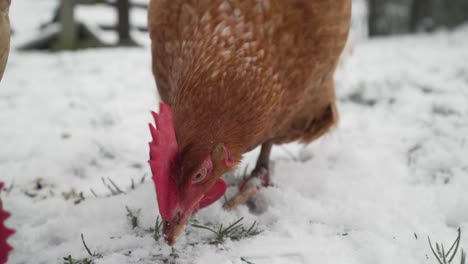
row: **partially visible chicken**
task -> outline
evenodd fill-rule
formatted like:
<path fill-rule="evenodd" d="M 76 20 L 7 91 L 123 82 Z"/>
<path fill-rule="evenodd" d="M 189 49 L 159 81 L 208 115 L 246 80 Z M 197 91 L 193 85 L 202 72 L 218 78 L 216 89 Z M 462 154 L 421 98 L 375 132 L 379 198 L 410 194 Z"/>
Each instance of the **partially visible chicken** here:
<path fill-rule="evenodd" d="M 0 0 L 0 81 L 2 79 L 7 60 L 9 52 L 10 44 L 10 29 L 9 18 L 8 13 L 11 0 Z"/>
<path fill-rule="evenodd" d="M 9 213 L 5 212 L 3 209 L 3 205 L 1 199 L 0 200 L 0 264 L 2 264 L 6 263 L 8 259 L 8 255 L 12 248 L 7 242 L 7 240 L 13 233 L 14 235 L 14 230 L 9 229 L 4 225 L 4 221 L 9 217 Z M 4 184 L 0 181 L 0 193 L 3 188 Z"/>
<path fill-rule="evenodd" d="M 259 178 L 265 187 L 269 184 L 269 156 L 273 144 L 281 144 L 298 140 L 307 144 L 330 130 L 338 121 L 333 75 L 348 35 L 351 11 L 351 0 L 151 0 L 149 10 L 149 28 L 152 41 L 153 69 L 161 99 L 166 103 L 161 105 L 161 114 L 155 114 L 157 128 L 151 127 L 154 141 L 150 143 L 150 162 L 156 187 L 160 212 L 165 222 L 164 233 L 169 244 L 173 244 L 191 213 L 215 201 L 224 194 L 227 185 L 219 178 L 234 168 L 241 160 L 243 154 L 262 144 L 261 153 L 256 166 L 250 177 L 240 185 L 240 192 L 224 206 L 231 208 L 251 198 L 260 186 L 250 179 Z"/>

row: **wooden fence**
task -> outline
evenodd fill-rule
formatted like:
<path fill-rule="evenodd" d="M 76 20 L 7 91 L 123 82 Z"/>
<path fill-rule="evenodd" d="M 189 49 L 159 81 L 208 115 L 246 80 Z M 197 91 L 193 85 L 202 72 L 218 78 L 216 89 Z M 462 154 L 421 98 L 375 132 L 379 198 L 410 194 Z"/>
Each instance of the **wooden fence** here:
<path fill-rule="evenodd" d="M 72 50 L 81 48 L 96 47 L 123 46 L 133 46 L 137 45 L 131 36 L 132 26 L 130 20 L 130 12 L 132 8 L 147 9 L 148 5 L 144 3 L 139 3 L 128 0 L 59 0 L 60 3 L 51 21 L 41 26 L 42 31 L 38 38 L 32 40 L 21 47 L 23 49 L 38 49 L 61 50 Z M 78 5 L 103 5 L 116 9 L 117 15 L 117 23 L 113 25 L 97 25 L 101 29 L 107 31 L 111 30 L 116 32 L 118 36 L 118 42 L 114 44 L 104 43 L 100 38 L 86 23 L 76 20 L 74 11 Z M 140 31 L 147 31 L 146 26 L 134 27 Z"/>

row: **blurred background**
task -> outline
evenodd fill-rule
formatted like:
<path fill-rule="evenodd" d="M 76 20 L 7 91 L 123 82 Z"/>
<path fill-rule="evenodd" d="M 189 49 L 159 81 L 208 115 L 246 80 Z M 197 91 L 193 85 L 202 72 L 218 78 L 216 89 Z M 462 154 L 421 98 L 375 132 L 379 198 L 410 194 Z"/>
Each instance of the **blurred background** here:
<path fill-rule="evenodd" d="M 134 46 L 148 42 L 149 37 L 146 36 L 147 28 L 146 24 L 147 18 L 146 11 L 149 0 L 96 0 L 42 0 L 38 3 L 31 4 L 30 2 L 20 0 L 14 2 L 10 9 L 11 26 L 13 30 L 13 41 L 19 50 L 32 50 L 36 49 L 56 51 L 63 50 L 71 50 L 95 47 Z"/>
<path fill-rule="evenodd" d="M 424 237 L 430 234 L 449 241 L 456 226 L 468 231 L 468 65 L 468 0 L 353 0 L 353 14 L 350 38 L 335 76 L 340 118 L 339 129 L 308 146 L 295 143 L 273 148 L 272 159 L 275 163 L 274 180 L 282 189 L 273 189 L 271 211 L 257 218 L 246 211 L 239 212 L 238 216 L 270 226 L 280 242 L 255 263 L 280 263 L 268 258 L 284 248 L 283 236 L 307 236 L 314 247 L 306 247 L 305 263 L 401 263 L 430 263 L 425 259 L 431 254 Z M 0 180 L 6 184 L 1 200 L 12 215 L 9 221 L 18 232 L 10 240 L 15 247 L 10 263 L 30 263 L 33 255 L 36 263 L 57 263 L 70 254 L 82 258 L 87 256 L 81 244 L 80 233 L 85 233 L 87 240 L 105 257 L 98 263 L 153 263 L 157 256 L 171 254 L 170 249 L 156 249 L 150 235 L 136 236 L 127 223 L 125 206 L 141 209 L 140 221 L 143 227 L 152 226 L 157 215 L 154 190 L 147 165 L 148 153 L 150 110 L 157 110 L 159 101 L 151 68 L 150 41 L 147 30 L 147 0 L 12 0 L 10 11 L 12 47 L 4 77 L 0 84 Z M 196 250 L 177 251 L 185 259 L 197 258 L 196 263 L 209 263 L 211 256 L 233 259 L 228 251 L 211 251 L 207 247 L 199 257 Z M 259 151 L 255 150 L 247 155 L 238 169 L 253 168 Z M 213 209 L 201 215 L 202 222 L 212 215 L 223 215 L 226 224 L 235 217 L 221 210 Z M 254 248 L 249 242 L 232 245 L 238 247 Z M 132 257 L 130 249 L 140 254 Z M 467 235 L 462 240 L 467 245 Z"/>
<path fill-rule="evenodd" d="M 18 0 L 13 2 L 11 9 L 12 30 L 19 36 L 14 39 L 20 49 L 35 49 L 66 50 L 79 48 L 142 45 L 148 42 L 146 35 L 146 11 L 149 0 L 42 0 L 28 9 L 31 4 L 26 1 Z M 400 34 L 411 34 L 425 32 L 434 32 L 438 30 L 451 30 L 462 24 L 468 20 L 468 0 L 353 0 L 353 38 L 359 39 Z"/>

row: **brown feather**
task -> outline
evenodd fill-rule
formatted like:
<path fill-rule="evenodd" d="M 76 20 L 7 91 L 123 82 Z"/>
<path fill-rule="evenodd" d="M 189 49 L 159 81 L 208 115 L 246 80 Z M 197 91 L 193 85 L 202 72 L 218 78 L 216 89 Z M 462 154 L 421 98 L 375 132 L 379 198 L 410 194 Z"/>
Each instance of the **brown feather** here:
<path fill-rule="evenodd" d="M 234 161 L 238 162 L 243 154 L 268 140 L 278 143 L 285 143 L 296 140 L 310 142 L 328 131 L 337 121 L 333 75 L 348 35 L 351 11 L 351 0 L 156 0 L 152 0 L 149 9 L 149 28 L 152 41 L 153 69 L 161 99 L 174 108 L 176 135 L 183 154 L 181 158 L 181 177 L 196 168 L 219 143 L 223 143 L 232 153 Z"/>

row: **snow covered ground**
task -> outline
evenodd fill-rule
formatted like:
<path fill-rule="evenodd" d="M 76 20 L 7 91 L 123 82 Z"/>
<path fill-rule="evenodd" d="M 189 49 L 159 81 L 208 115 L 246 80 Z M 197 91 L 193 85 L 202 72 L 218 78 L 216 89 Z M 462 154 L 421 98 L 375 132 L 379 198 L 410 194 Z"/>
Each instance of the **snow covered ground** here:
<path fill-rule="evenodd" d="M 93 258 L 96 264 L 157 263 L 256 263 L 338 263 L 355 264 L 436 263 L 427 242 L 427 236 L 448 245 L 455 237 L 457 228 L 462 227 L 461 246 L 468 250 L 468 27 L 451 33 L 381 39 L 357 43 L 354 52 L 336 74 L 341 120 L 338 130 L 308 146 L 294 144 L 276 147 L 273 154 L 275 187 L 263 190 L 260 199 L 265 206 L 263 214 L 252 214 L 246 207 L 230 212 L 223 211 L 219 202 L 196 215 L 192 221 L 215 226 L 231 224 L 242 216 L 246 228 L 257 220 L 260 235 L 212 246 L 209 242 L 213 238 L 209 231 L 189 226 L 173 250 L 161 240 L 156 241 L 150 231 L 158 215 L 154 189 L 147 164 L 150 110 L 157 109 L 158 98 L 150 69 L 150 51 L 147 47 L 127 49 L 102 49 L 62 53 L 12 52 L 6 75 L 0 86 L 0 180 L 13 188 L 1 194 L 5 208 L 13 213 L 7 224 L 18 231 L 10 240 L 15 249 L 8 262 L 15 264 L 40 264 L 63 263 L 63 257 L 71 256 L 77 260 L 89 257 L 79 236 L 83 233 L 89 249 L 101 256 Z M 52 5 L 36 3 L 39 16 L 33 16 L 25 0 L 12 3 L 12 22 L 17 34 L 13 40 L 13 46 L 41 19 L 47 19 Z M 102 179 L 110 186 L 110 180 L 126 193 L 111 196 Z M 126 205 L 138 218 L 138 226 L 133 229 L 127 214 Z M 252 169 L 257 151 L 248 154 L 240 171 L 249 163 Z"/>

